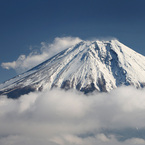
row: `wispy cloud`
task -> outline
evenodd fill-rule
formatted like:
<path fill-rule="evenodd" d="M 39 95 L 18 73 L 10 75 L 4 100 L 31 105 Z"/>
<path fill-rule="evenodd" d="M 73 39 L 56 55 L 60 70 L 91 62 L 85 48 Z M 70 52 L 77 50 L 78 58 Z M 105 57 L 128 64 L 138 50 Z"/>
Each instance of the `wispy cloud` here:
<path fill-rule="evenodd" d="M 20 55 L 16 61 L 10 62 L 4 62 L 0 65 L 4 68 L 7 69 L 12 69 L 16 70 L 17 73 L 20 73 L 25 71 L 35 66 L 44 61 L 55 54 L 67 48 L 72 46 L 81 41 L 81 39 L 77 37 L 56 37 L 52 43 L 50 44 L 49 44 L 45 42 L 41 42 L 41 47 L 39 51 L 33 51 L 33 48 L 32 51 L 28 56 L 24 55 Z"/>
<path fill-rule="evenodd" d="M 95 144 L 104 145 L 141 145 L 145 144 L 145 138 L 142 134 L 145 130 L 145 116 L 143 115 L 145 111 L 145 90 L 137 90 L 132 87 L 121 87 L 121 88 L 114 90 L 108 94 L 109 93 L 93 94 L 87 96 L 81 93 L 70 91 L 65 92 L 65 91 L 55 89 L 50 91 L 36 92 L 21 96 L 18 100 L 7 99 L 6 96 L 0 96 L 0 144 L 7 145 L 11 144 L 12 145 L 26 145 L 38 145 L 42 144 L 59 145 L 97 145 Z"/>

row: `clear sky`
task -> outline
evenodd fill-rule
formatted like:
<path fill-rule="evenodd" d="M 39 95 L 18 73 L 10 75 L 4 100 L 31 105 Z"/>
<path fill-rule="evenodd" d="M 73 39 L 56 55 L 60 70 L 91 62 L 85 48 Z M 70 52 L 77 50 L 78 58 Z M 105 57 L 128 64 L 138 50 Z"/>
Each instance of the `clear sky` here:
<path fill-rule="evenodd" d="M 141 54 L 145 55 L 145 0 L 0 0 L 0 64 L 3 62 L 11 62 L 15 60 L 22 54 L 30 54 L 30 49 L 29 51 L 30 46 L 35 46 L 40 45 L 41 42 L 51 42 L 57 37 L 67 37 L 65 36 L 79 37 L 82 39 L 87 39 L 105 37 L 114 37 L 118 39 L 123 43 Z M 15 70 L 6 70 L 1 67 L 0 70 L 0 83 L 16 75 Z"/>

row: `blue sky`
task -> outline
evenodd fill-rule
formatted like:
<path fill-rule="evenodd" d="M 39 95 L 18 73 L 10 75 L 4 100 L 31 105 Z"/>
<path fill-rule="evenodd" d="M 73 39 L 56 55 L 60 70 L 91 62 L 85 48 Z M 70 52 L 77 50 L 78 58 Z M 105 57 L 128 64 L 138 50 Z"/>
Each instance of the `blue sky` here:
<path fill-rule="evenodd" d="M 30 46 L 40 46 L 40 43 L 43 42 L 51 43 L 56 37 L 67 37 L 65 36 L 79 37 L 82 39 L 100 38 L 109 37 L 114 37 L 126 45 L 130 47 L 141 54 L 145 55 L 145 47 L 144 43 L 145 39 L 145 0 L 0 0 L 0 63 L 7 62 L 11 62 L 15 60 L 22 54 L 28 55 L 30 52 Z M 0 83 L 16 75 L 16 72 L 13 70 L 7 70 L 0 67 Z"/>

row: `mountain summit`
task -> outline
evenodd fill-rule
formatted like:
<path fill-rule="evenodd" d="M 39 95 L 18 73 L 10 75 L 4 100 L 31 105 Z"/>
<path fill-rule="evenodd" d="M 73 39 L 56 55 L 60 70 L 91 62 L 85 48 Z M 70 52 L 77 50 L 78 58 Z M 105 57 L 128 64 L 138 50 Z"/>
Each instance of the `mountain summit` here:
<path fill-rule="evenodd" d="M 138 88 L 144 87 L 145 83 L 145 57 L 129 48 L 118 41 L 119 40 L 102 41 L 96 40 L 98 41 L 83 41 L 74 46 L 67 49 L 59 53 L 42 63 L 28 71 L 11 79 L 0 85 L 0 94 L 6 94 L 10 97 L 15 98 L 19 97 L 21 94 L 25 94 L 36 90 L 40 91 L 46 89 L 51 89 L 56 87 L 68 90 L 69 89 L 75 89 L 86 93 L 94 91 L 94 90 L 102 92 L 107 92 L 122 85 L 132 85 Z"/>

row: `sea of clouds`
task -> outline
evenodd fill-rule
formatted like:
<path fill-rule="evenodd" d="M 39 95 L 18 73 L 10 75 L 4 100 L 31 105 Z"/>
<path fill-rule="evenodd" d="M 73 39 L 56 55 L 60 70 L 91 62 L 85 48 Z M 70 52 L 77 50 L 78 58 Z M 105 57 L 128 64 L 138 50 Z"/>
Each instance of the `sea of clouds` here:
<path fill-rule="evenodd" d="M 49 91 L 49 90 L 41 92 L 35 92 L 24 95 L 19 98 L 15 100 L 6 98 L 8 96 L 0 96 L 0 144 L 5 145 L 63 145 L 135 145 L 144 145 L 145 143 L 145 99 L 145 90 L 138 90 L 133 87 L 121 87 L 114 90 L 109 93 L 96 93 L 85 95 L 79 92 L 71 91 L 67 91 L 56 89 Z"/>

